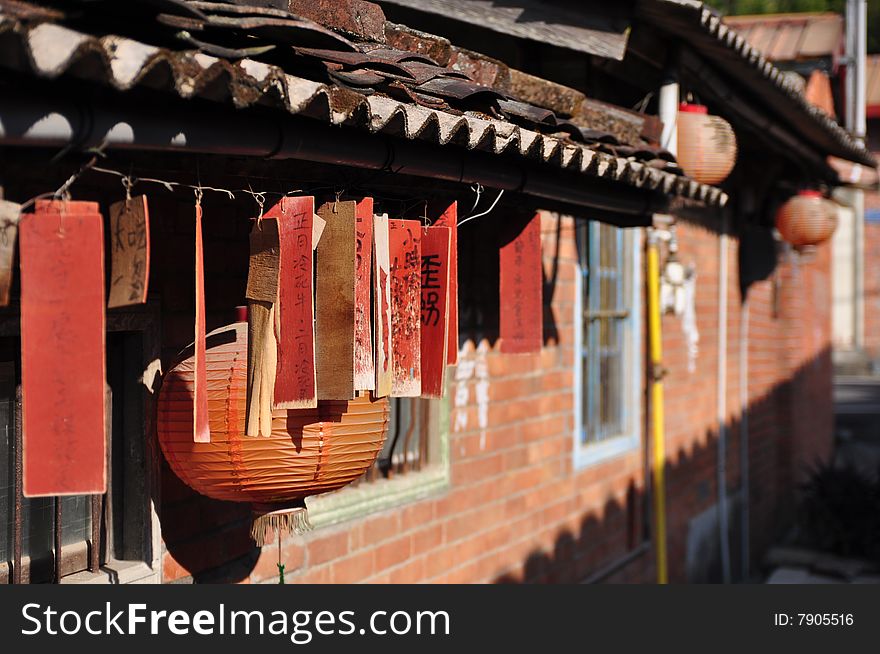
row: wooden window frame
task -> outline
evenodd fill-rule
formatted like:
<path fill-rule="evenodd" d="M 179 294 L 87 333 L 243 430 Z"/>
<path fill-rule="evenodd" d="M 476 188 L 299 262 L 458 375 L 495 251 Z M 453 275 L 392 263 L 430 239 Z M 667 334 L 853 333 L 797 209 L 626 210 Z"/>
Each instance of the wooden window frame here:
<path fill-rule="evenodd" d="M 114 557 L 110 547 L 106 547 L 104 561 L 98 558 L 99 549 L 91 547 L 96 536 L 105 542 L 108 537 L 100 525 L 97 532 L 93 524 L 92 539 L 62 546 L 60 564 L 48 578 L 58 583 L 161 583 L 161 538 L 158 514 L 160 482 L 159 455 L 155 426 L 158 379 L 142 379 L 149 392 L 144 393 L 144 439 L 142 451 L 143 478 L 140 495 L 142 509 L 138 514 L 143 517 L 142 554 L 136 559 L 118 559 Z M 156 302 L 150 302 L 145 305 L 109 310 L 106 315 L 106 331 L 140 333 L 142 337 L 143 371 L 152 362 L 159 360 L 160 354 L 159 310 Z M 55 568 L 54 554 L 32 561 L 30 557 L 20 552 L 20 542 L 13 544 L 13 562 L 0 561 L 0 583 L 30 583 L 32 566 Z M 4 309 L 0 314 L 0 337 L 20 337 L 20 309 L 16 306 Z M 20 434 L 21 425 L 20 404 L 20 390 L 16 392 L 16 431 Z M 15 475 L 16 495 L 20 495 L 20 475 Z M 20 559 L 20 574 L 16 574 L 15 559 Z M 15 501 L 13 512 L 21 511 L 20 502 Z M 20 530 L 16 529 L 15 539 L 21 539 Z M 108 431 L 112 425 L 108 419 Z"/>

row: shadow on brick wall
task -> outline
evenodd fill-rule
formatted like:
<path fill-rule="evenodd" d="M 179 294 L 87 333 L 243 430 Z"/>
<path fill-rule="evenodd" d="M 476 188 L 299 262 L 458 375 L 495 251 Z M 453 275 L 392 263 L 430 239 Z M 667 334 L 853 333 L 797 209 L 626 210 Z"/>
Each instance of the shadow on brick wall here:
<path fill-rule="evenodd" d="M 749 405 L 749 495 L 752 572 L 759 572 L 762 553 L 785 535 L 792 522 L 799 484 L 812 464 L 829 457 L 832 445 L 831 352 L 826 349 L 800 365 L 792 375 Z M 621 500 L 609 499 L 600 507 L 584 507 L 577 530 L 560 530 L 551 548 L 535 548 L 521 562 L 498 560 L 498 573 L 489 577 L 497 583 L 575 583 L 590 579 L 599 582 L 652 582 L 656 571 L 650 539 L 650 497 L 633 478 Z M 246 581 L 261 552 L 249 540 L 250 515 L 247 506 L 210 500 L 191 492 L 166 467 L 163 476 L 163 533 L 171 563 L 166 559 L 167 579 L 201 583 Z M 667 483 L 669 573 L 671 582 L 719 582 L 721 577 L 716 478 L 717 432 L 709 431 L 693 445 L 668 451 Z M 728 439 L 728 485 L 731 563 L 734 580 L 741 580 L 740 560 L 742 493 L 740 457 L 740 421 L 732 420 L 726 424 Z M 532 509 L 539 527 L 542 513 L 548 506 Z M 612 564 L 632 553 L 626 565 L 617 568 Z"/>
<path fill-rule="evenodd" d="M 831 454 L 833 419 L 830 348 L 825 349 L 798 367 L 791 376 L 748 405 L 750 547 L 752 576 L 759 570 L 763 551 L 784 537 L 792 525 L 799 486 L 805 479 L 809 469 L 818 461 L 827 461 Z M 655 580 L 654 552 L 651 537 L 653 514 L 650 494 L 630 481 L 624 502 L 609 498 L 599 510 L 586 510 L 577 531 L 563 530 L 556 536 L 552 551 L 536 548 L 522 562 L 495 576 L 495 583 L 576 583 L 589 580 L 597 582 L 642 583 Z M 712 429 L 694 446 L 668 452 L 666 473 L 667 495 L 669 579 L 673 582 L 718 582 L 722 581 L 717 499 L 717 474 L 718 432 Z M 727 423 L 729 540 L 733 580 L 742 580 L 741 555 L 742 533 L 742 493 L 740 422 L 734 419 Z"/>

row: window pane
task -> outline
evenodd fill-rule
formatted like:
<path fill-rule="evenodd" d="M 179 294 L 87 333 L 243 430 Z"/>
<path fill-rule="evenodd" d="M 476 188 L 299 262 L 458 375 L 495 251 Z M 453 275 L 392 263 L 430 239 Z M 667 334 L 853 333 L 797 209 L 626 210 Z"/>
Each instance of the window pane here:
<path fill-rule="evenodd" d="M 91 532 L 91 507 L 90 496 L 78 495 L 76 496 L 62 497 L 62 545 L 67 545 L 82 542 L 90 538 Z"/>
<path fill-rule="evenodd" d="M 0 442 L 0 523 L 3 527 L 0 537 L 0 561 L 11 561 L 13 557 L 13 541 L 14 471 L 15 456 L 14 449 L 15 425 L 15 371 L 14 362 L 0 362 L 0 428 L 4 432 Z M 24 499 L 22 503 L 22 555 L 36 559 L 49 556 L 54 548 L 54 497 Z M 87 496 L 70 496 L 62 498 L 62 545 L 67 545 L 85 540 L 90 533 L 91 526 L 89 501 Z"/>
<path fill-rule="evenodd" d="M 429 445 L 431 418 L 433 407 L 433 401 L 419 398 L 389 398 L 389 425 L 388 436 L 377 459 L 376 466 L 382 477 L 420 469 L 429 463 Z"/>
<path fill-rule="evenodd" d="M 582 303 L 584 310 L 582 338 L 582 369 L 584 390 L 582 400 L 582 441 L 594 442 L 619 435 L 624 430 L 625 356 L 624 338 L 628 316 L 625 312 L 628 308 L 625 296 L 626 284 L 625 274 L 626 254 L 624 249 L 625 237 L 623 230 L 610 225 L 595 223 L 579 224 L 578 239 L 583 285 Z"/>

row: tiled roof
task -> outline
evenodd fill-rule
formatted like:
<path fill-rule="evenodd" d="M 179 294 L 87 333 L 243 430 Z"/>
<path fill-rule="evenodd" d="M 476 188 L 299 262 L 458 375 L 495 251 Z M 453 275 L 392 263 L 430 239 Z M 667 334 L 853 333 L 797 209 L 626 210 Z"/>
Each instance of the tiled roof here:
<path fill-rule="evenodd" d="M 763 52 L 751 45 L 745 37 L 726 23 L 716 11 L 698 0 L 637 0 L 636 11 L 641 20 L 648 22 L 671 35 L 680 36 L 686 34 L 689 45 L 708 61 L 725 72 L 771 109 L 781 122 L 824 155 L 833 155 L 871 166 L 877 166 L 872 156 L 853 136 L 826 113 L 808 102 L 801 91 L 801 86 L 773 64 Z"/>
<path fill-rule="evenodd" d="M 445 147 L 458 147 L 541 163 L 578 174 L 719 205 L 726 204 L 727 196 L 723 191 L 665 171 L 631 157 L 614 156 L 564 136 L 547 134 L 477 112 L 446 110 L 303 78 L 286 72 L 281 67 L 249 58 L 230 60 L 195 50 L 180 50 L 154 45 L 118 35 L 95 35 L 46 20 L 22 20 L 0 12 L 0 65 L 47 79 L 70 76 L 109 86 L 122 93 L 138 87 L 174 94 L 182 98 L 200 98 L 244 108 L 260 104 L 333 125 L 346 126 L 375 133 L 428 142 Z"/>
<path fill-rule="evenodd" d="M 389 12 L 395 5 L 477 25 L 498 33 L 511 35 L 538 43 L 545 43 L 570 50 L 621 60 L 625 54 L 629 30 L 629 21 L 624 4 L 606 4 L 601 11 L 585 11 L 576 3 L 550 2 L 539 0 L 518 0 L 514 2 L 499 2 L 495 0 L 376 0 Z"/>
<path fill-rule="evenodd" d="M 836 57 L 843 54 L 844 42 L 844 22 L 841 14 L 829 13 L 801 13 L 740 16 L 728 16 L 723 19 L 724 23 L 732 27 L 754 48 L 763 53 L 766 58 L 772 61 L 791 61 L 824 57 Z"/>

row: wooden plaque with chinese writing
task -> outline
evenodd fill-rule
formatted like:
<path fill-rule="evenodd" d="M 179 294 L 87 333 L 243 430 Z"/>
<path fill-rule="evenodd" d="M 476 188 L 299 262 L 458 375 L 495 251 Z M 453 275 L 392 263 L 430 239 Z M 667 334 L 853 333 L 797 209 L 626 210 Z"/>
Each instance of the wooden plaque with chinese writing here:
<path fill-rule="evenodd" d="M 35 213 L 23 215 L 20 224 L 23 471 L 24 495 L 28 497 L 106 493 L 104 247 L 103 220 L 96 202 L 36 201 Z"/>
<path fill-rule="evenodd" d="M 326 203 L 319 208 L 317 214 L 327 222 L 317 248 L 316 291 L 316 356 L 318 399 L 349 400 L 355 398 L 354 375 L 356 257 L 356 203 L 352 201 Z"/>
<path fill-rule="evenodd" d="M 541 351 L 543 334 L 542 277 L 540 214 L 535 214 L 512 239 L 500 247 L 500 351 L 506 353 L 532 353 Z"/>
<path fill-rule="evenodd" d="M 195 442 L 210 443 L 210 433 L 208 411 L 207 382 L 205 293 L 204 280 L 204 264 L 202 222 L 202 207 L 198 202 L 195 207 L 195 298 L 194 379 L 193 436 Z"/>
<path fill-rule="evenodd" d="M 423 228 L 421 236 L 421 309 L 420 344 L 421 397 L 438 398 L 443 396 L 445 385 L 445 373 L 447 362 L 449 304 L 448 300 L 450 268 L 450 228 L 440 226 Z"/>
<path fill-rule="evenodd" d="M 110 288 L 108 307 L 113 308 L 145 303 L 147 298 L 150 258 L 150 241 L 147 196 L 137 196 L 111 205 L 109 209 L 110 223 L 110 241 L 111 263 Z"/>
<path fill-rule="evenodd" d="M 420 245 L 421 225 L 419 221 L 407 220 L 389 220 L 389 252 L 391 276 L 392 342 L 392 397 L 418 397 L 421 393 L 420 336 L 420 309 L 421 299 L 420 278 L 421 260 Z"/>
<path fill-rule="evenodd" d="M 355 332 L 354 373 L 356 390 L 373 390 L 375 386 L 375 375 L 371 323 L 372 252 L 373 234 L 373 198 L 365 198 L 357 203 L 356 218 L 356 271 Z"/>
<path fill-rule="evenodd" d="M 447 363 L 451 365 L 457 364 L 458 360 L 459 331 L 458 306 L 458 274 L 457 217 L 457 202 L 453 202 L 432 225 L 443 226 L 450 228 L 450 259 L 449 274 L 448 311 L 449 315 L 448 328 Z"/>
<path fill-rule="evenodd" d="M 8 306 L 12 281 L 16 240 L 21 208 L 19 204 L 0 199 L 0 306 Z"/>
<path fill-rule="evenodd" d="M 280 240 L 277 220 L 264 218 L 255 222 L 250 234 L 250 253 L 246 297 L 248 301 L 248 350 L 247 373 L 246 430 L 248 436 L 271 436 L 271 415 L 277 366 L 277 345 L 274 326 L 275 320 L 274 308 L 277 301 L 280 275 Z"/>
<path fill-rule="evenodd" d="M 374 361 L 375 373 L 375 386 L 374 395 L 378 397 L 390 396 L 392 384 L 392 368 L 391 323 L 391 282 L 389 252 L 389 221 L 387 215 L 374 217 L 373 244 L 373 281 L 374 285 L 373 320 L 375 351 Z"/>
<path fill-rule="evenodd" d="M 315 361 L 313 286 L 313 250 L 312 246 L 314 207 L 314 197 L 289 197 L 283 199 L 266 214 L 277 219 L 280 248 L 278 298 L 275 314 L 275 330 L 278 337 L 277 361 L 273 407 L 285 409 L 313 408 L 317 406 L 317 395 Z"/>

